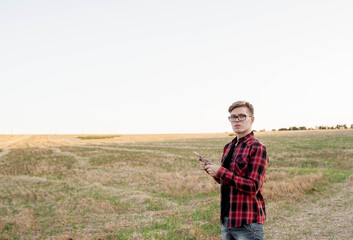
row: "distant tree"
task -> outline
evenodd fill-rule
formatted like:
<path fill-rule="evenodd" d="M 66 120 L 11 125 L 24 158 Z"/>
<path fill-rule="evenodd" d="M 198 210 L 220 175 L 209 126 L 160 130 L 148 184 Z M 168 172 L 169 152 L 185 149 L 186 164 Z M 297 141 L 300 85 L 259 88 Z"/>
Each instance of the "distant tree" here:
<path fill-rule="evenodd" d="M 287 128 L 279 128 L 278 131 L 288 131 L 305 130 L 320 130 L 337 129 L 348 129 L 348 126 L 345 124 L 338 124 L 335 126 L 325 126 L 323 125 L 317 126 L 314 128 L 310 127 L 310 128 L 303 126 L 298 127 L 294 126 Z M 353 129 L 353 124 L 352 125 L 351 123 L 350 128 Z M 272 131 L 277 131 L 276 129 L 272 129 Z M 262 131 L 264 130 L 259 130 Z"/>
<path fill-rule="evenodd" d="M 345 124 L 337 124 L 335 128 L 338 129 L 348 129 L 347 125 Z"/>

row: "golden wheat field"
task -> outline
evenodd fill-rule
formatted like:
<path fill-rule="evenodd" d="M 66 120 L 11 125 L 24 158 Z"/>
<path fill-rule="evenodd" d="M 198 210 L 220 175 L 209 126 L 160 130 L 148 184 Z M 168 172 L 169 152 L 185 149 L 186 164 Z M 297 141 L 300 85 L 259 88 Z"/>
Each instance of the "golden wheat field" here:
<path fill-rule="evenodd" d="M 193 151 L 197 151 L 212 161 L 219 162 L 222 154 L 223 146 L 233 138 L 229 133 L 206 134 L 110 135 L 0 135 L 0 239 L 56 239 L 60 240 L 83 239 L 221 239 L 219 219 L 219 186 L 201 170 Z M 353 130 L 343 130 L 275 132 L 259 132 L 254 134 L 267 146 L 270 162 L 263 189 L 268 216 L 264 227 L 266 239 L 353 239 L 353 217 Z"/>

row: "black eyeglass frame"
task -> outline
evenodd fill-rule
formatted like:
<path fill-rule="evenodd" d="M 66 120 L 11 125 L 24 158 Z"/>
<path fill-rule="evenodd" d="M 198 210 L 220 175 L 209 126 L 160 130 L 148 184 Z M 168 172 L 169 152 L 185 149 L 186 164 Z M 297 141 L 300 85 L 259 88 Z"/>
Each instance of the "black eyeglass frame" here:
<path fill-rule="evenodd" d="M 234 115 L 228 116 L 228 120 L 231 122 L 237 121 L 235 120 L 238 119 L 240 121 L 245 121 L 247 117 L 254 117 L 250 115 L 241 114 L 239 115 Z"/>

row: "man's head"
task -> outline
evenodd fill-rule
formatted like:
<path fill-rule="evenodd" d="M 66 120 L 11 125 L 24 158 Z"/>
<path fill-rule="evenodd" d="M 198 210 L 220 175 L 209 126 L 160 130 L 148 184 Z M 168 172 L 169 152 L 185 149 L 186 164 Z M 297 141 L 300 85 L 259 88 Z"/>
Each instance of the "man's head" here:
<path fill-rule="evenodd" d="M 230 106 L 228 110 L 230 114 L 229 119 L 231 123 L 234 132 L 238 134 L 236 135 L 240 138 L 248 134 L 252 131 L 251 129 L 255 118 L 254 117 L 254 110 L 253 106 L 249 102 L 243 101 L 239 101 L 235 102 Z"/>
<path fill-rule="evenodd" d="M 238 101 L 236 102 L 235 102 L 229 107 L 228 112 L 231 113 L 231 111 L 235 108 L 240 107 L 244 107 L 248 108 L 249 114 L 252 116 L 254 116 L 254 109 L 253 105 L 248 102 L 244 101 Z"/>

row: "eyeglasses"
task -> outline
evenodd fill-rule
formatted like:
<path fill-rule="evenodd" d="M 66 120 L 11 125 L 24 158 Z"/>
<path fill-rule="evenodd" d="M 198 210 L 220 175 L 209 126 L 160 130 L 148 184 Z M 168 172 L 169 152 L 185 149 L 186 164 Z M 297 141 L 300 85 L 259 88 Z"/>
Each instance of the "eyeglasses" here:
<path fill-rule="evenodd" d="M 232 122 L 236 121 L 237 118 L 239 121 L 245 121 L 246 119 L 246 117 L 253 117 L 249 115 L 239 114 L 241 115 L 232 115 L 228 117 L 228 119 L 231 123 Z"/>

